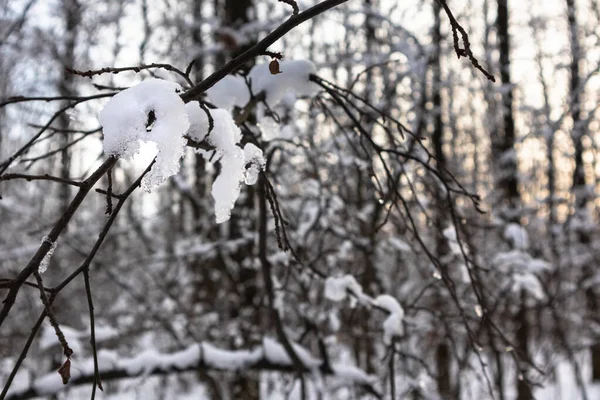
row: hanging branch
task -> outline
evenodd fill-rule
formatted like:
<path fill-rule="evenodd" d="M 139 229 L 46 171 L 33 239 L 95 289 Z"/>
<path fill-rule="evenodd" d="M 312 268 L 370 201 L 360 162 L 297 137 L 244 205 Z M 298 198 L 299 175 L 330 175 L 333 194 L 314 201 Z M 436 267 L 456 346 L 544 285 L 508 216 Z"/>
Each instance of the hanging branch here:
<path fill-rule="evenodd" d="M 457 22 L 445 0 L 437 0 L 438 2 L 443 8 L 449 19 L 451 26 L 453 35 L 454 49 L 459 59 L 462 57 L 467 57 L 475 68 L 482 72 L 488 80 L 495 82 L 495 77 L 481 66 L 475 57 L 472 52 L 468 35 L 462 26 Z M 461 39 L 463 44 L 464 48 L 460 48 L 460 41 Z M 459 32 L 460 34 L 460 39 L 459 41 Z"/>

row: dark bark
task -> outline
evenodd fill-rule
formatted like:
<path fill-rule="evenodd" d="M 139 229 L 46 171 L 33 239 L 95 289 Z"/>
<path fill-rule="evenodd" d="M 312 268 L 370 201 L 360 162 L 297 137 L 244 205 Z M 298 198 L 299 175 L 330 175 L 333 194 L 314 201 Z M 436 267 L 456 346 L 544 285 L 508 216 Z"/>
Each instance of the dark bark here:
<path fill-rule="evenodd" d="M 582 139 L 583 133 L 581 115 L 580 84 L 581 86 L 580 71 L 579 64 L 581 60 L 581 47 L 579 43 L 578 32 L 578 24 L 576 14 L 576 5 L 575 0 L 566 0 L 568 21 L 570 37 L 571 63 L 569 67 L 570 73 L 569 87 L 570 103 L 570 114 L 572 121 L 572 136 L 575 149 L 575 167 L 573 177 L 573 190 L 575 191 L 577 208 L 584 208 L 587 202 L 585 191 L 585 180 L 583 160 L 583 146 Z"/>
<path fill-rule="evenodd" d="M 567 15 L 570 37 L 571 62 L 569 67 L 570 73 L 569 87 L 570 103 L 570 114 L 572 122 L 572 129 L 571 134 L 575 151 L 574 156 L 575 166 L 573 176 L 572 190 L 575 195 L 575 215 L 586 219 L 586 210 L 589 200 L 586 185 L 583 156 L 584 148 L 583 142 L 584 130 L 584 122 L 581 116 L 581 100 L 582 84 L 580 74 L 580 62 L 582 58 L 582 52 L 578 32 L 577 9 L 575 0 L 566 0 L 567 10 Z M 590 347 L 592 362 L 592 381 L 600 381 L 600 343 L 597 338 L 593 338 L 597 341 Z M 585 295 L 587 306 L 593 318 L 597 318 L 600 314 L 600 309 L 594 287 L 590 286 L 585 291 Z M 576 230 L 575 234 L 580 245 L 586 245 L 590 243 L 591 239 L 590 235 L 586 228 Z M 591 278 L 595 272 L 593 267 L 585 266 L 583 272 L 586 277 Z"/>
<path fill-rule="evenodd" d="M 434 23 L 432 31 L 432 38 L 433 50 L 429 62 L 432 76 L 431 91 L 432 110 L 431 115 L 433 122 L 432 143 L 436 160 L 436 166 L 439 176 L 443 179 L 447 166 L 446 157 L 443 150 L 444 140 L 444 125 L 442 117 L 442 92 L 441 60 L 442 50 L 441 17 L 442 10 L 438 1 L 433 1 L 433 9 Z M 453 397 L 453 390 L 451 380 L 451 371 L 452 359 L 449 345 L 443 339 L 436 347 L 435 356 L 437 375 L 437 387 L 442 398 L 448 399 Z M 434 212 L 433 217 L 436 235 L 436 256 L 439 260 L 443 260 L 448 253 L 448 246 L 447 241 L 443 234 L 447 219 L 445 204 L 445 200 L 441 195 L 436 195 Z M 438 294 L 435 300 L 442 309 L 444 301 Z M 442 274 L 447 275 L 447 264 L 441 261 Z"/>
<path fill-rule="evenodd" d="M 77 0 L 63 0 L 62 8 L 65 25 L 65 37 L 63 51 L 60 53 L 58 61 L 60 65 L 61 75 L 58 85 L 58 91 L 60 96 L 70 97 L 77 94 L 73 87 L 73 79 L 74 75 L 68 72 L 64 67 L 73 67 L 75 63 L 75 51 L 78 28 L 81 21 L 81 17 L 82 7 Z M 70 134 L 63 131 L 69 128 L 70 122 L 70 116 L 66 113 L 62 113 L 57 120 L 57 127 L 64 132 L 58 133 L 58 146 L 63 149 L 60 153 L 60 171 L 59 176 L 64 179 L 69 179 L 71 172 L 71 152 L 69 148 L 66 148 L 70 140 Z M 71 187 L 68 185 L 59 185 L 59 207 L 62 212 L 68 207 L 71 196 Z M 63 104 L 65 107 L 68 103 Z"/>
<path fill-rule="evenodd" d="M 517 162 L 514 145 L 516 136 L 513 109 L 513 93 L 510 69 L 510 52 L 509 19 L 508 0 L 498 0 L 496 27 L 499 55 L 501 82 L 503 88 L 501 113 L 502 117 L 502 127 L 500 132 L 493 132 L 494 136 L 492 139 L 493 147 L 492 152 L 497 161 L 500 175 L 498 184 L 503 193 L 503 200 L 508 207 L 512 209 L 517 208 L 519 201 L 518 183 L 517 172 Z"/>
<path fill-rule="evenodd" d="M 518 189 L 518 171 L 516 151 L 515 146 L 516 134 L 513 110 L 513 92 L 510 68 L 510 60 L 511 50 L 509 30 L 510 25 L 508 4 L 508 0 L 497 0 L 497 9 L 496 31 L 497 35 L 502 89 L 502 105 L 501 110 L 502 130 L 495 132 L 492 141 L 494 147 L 492 149 L 500 176 L 498 182 L 499 189 L 503 192 L 501 201 L 506 207 L 504 218 L 508 222 L 514 222 L 519 223 L 520 215 L 518 211 L 520 207 L 520 197 Z M 519 309 L 515 316 L 517 351 L 521 360 L 520 366 L 525 365 L 529 357 L 528 344 L 530 337 L 530 327 L 527 314 L 526 301 L 526 295 L 523 291 L 520 300 Z M 516 383 L 518 400 L 529 400 L 533 399 L 531 389 L 526 374 L 526 370 L 518 371 Z"/>
<path fill-rule="evenodd" d="M 438 390 L 442 398 L 449 399 L 453 397 L 452 392 L 450 368 L 451 362 L 451 353 L 448 344 L 442 342 L 437 346 L 435 355 L 437 371 L 437 382 Z"/>
<path fill-rule="evenodd" d="M 517 329 L 516 333 L 517 351 L 518 354 L 522 359 L 529 358 L 528 344 L 530 333 L 530 328 L 526 306 L 526 292 L 521 292 L 521 303 L 519 311 L 516 316 Z M 517 371 L 517 390 L 518 400 L 529 400 L 533 399 L 531 388 L 527 378 L 525 370 Z"/>

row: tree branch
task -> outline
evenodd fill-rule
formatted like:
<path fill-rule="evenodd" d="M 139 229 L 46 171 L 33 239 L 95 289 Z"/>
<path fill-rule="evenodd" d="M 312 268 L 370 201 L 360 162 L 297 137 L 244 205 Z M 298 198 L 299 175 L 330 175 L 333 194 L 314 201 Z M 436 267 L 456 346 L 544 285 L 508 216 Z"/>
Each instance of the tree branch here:
<path fill-rule="evenodd" d="M 42 260 L 48 252 L 53 243 L 57 241 L 60 235 L 66 227 L 77 210 L 89 192 L 97 181 L 117 162 L 117 158 L 109 157 L 94 173 L 84 181 L 77 194 L 57 223 L 54 226 L 48 235 L 48 240 L 43 241 L 38 250 L 27 265 L 13 281 L 13 284 L 3 302 L 4 306 L 0 312 L 0 325 L 1 327 L 9 313 L 16 299 L 18 293 L 21 287 L 37 268 Z"/>
<path fill-rule="evenodd" d="M 265 54 L 269 46 L 274 43 L 294 28 L 304 22 L 328 10 L 348 1 L 349 0 L 326 0 L 300 13 L 293 15 L 258 43 L 219 69 L 193 88 L 181 95 L 184 102 L 188 102 L 196 99 L 203 93 L 226 76 L 236 70 L 248 61 L 255 57 Z"/>
<path fill-rule="evenodd" d="M 297 368 L 289 358 L 286 351 L 281 344 L 269 338 L 264 338 L 262 345 L 251 350 L 230 350 L 218 348 L 208 343 L 194 344 L 179 352 L 164 354 L 149 351 L 132 358 L 117 358 L 101 352 L 97 355 L 102 359 L 100 372 L 104 381 L 116 380 L 129 378 L 168 375 L 182 372 L 204 370 L 230 371 L 259 370 L 293 373 L 298 372 Z M 53 372 L 34 381 L 29 387 L 10 391 L 6 400 L 22 400 L 36 397 L 56 395 L 67 388 L 94 382 L 95 378 L 94 369 L 91 363 L 79 362 L 81 368 L 72 370 L 72 375 L 69 385 L 63 385 L 60 376 Z M 358 385 L 377 398 L 382 397 L 373 386 L 372 378 L 359 368 L 345 364 L 335 364 L 330 368 L 320 368 L 323 374 L 351 385 Z M 310 373 L 317 366 L 324 365 L 322 360 L 312 357 L 306 349 L 296 345 L 297 349 L 302 349 L 302 373 Z M 44 381 L 44 385 L 38 384 Z"/>

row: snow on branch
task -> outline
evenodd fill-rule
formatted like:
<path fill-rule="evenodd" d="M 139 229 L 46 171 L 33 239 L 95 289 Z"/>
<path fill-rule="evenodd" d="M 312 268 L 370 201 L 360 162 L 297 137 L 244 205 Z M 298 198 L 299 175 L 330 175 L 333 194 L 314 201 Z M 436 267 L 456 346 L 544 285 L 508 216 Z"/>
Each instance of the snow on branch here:
<path fill-rule="evenodd" d="M 131 358 L 122 358 L 112 351 L 98 351 L 98 358 L 100 378 L 105 381 L 132 378 L 141 376 L 164 375 L 201 369 L 222 371 L 265 370 L 294 373 L 298 371 L 282 345 L 270 338 L 264 338 L 262 345 L 250 350 L 229 350 L 220 348 L 208 343 L 200 343 L 194 344 L 183 350 L 171 353 L 160 353 L 153 349 L 147 350 Z M 64 385 L 58 373 L 52 372 L 37 379 L 28 386 L 16 387 L 9 391 L 6 400 L 19 400 L 54 395 L 70 387 L 94 382 L 94 370 L 93 363 L 91 359 L 80 362 L 73 360 L 74 366 L 71 371 L 71 379 L 69 385 Z M 318 371 L 340 383 L 360 386 L 373 395 L 380 396 L 373 386 L 375 379 L 359 368 L 345 363 L 329 365 L 323 360 L 313 357 L 308 350 L 297 344 L 293 344 L 303 365 L 303 370 L 307 373 Z"/>
<path fill-rule="evenodd" d="M 185 106 L 190 122 L 190 128 L 187 132 L 187 136 L 195 142 L 201 142 L 205 140 L 214 148 L 214 153 L 209 156 L 205 153 L 207 161 L 220 161 L 221 169 L 218 177 L 214 180 L 211 193 L 215 202 L 215 212 L 217 224 L 229 220 L 233 207 L 240 194 L 240 188 L 242 181 L 251 186 L 256 183 L 259 172 L 265 168 L 265 162 L 262 150 L 251 143 L 247 143 L 243 149 L 239 146 L 242 136 L 241 131 L 228 111 L 223 109 L 202 110 L 198 101 L 192 101 Z M 210 128 L 209 116 L 213 122 L 213 128 L 211 132 Z"/>
<path fill-rule="evenodd" d="M 186 142 L 183 137 L 190 125 L 185 106 L 179 95 L 180 87 L 175 83 L 157 79 L 147 79 L 141 83 L 117 94 L 107 103 L 98 116 L 103 129 L 104 137 L 104 149 L 107 154 L 125 158 L 130 158 L 140 150 L 140 141 L 150 141 L 156 143 L 158 150 L 156 161 L 150 172 L 144 177 L 142 184 L 148 192 L 179 171 L 180 164 L 179 160 L 183 155 Z"/>
<path fill-rule="evenodd" d="M 378 309 L 386 313 L 387 317 L 382 325 L 383 333 L 383 340 L 384 344 L 388 345 L 392 344 L 393 340 L 404 335 L 404 328 L 403 324 L 404 314 L 404 310 L 400 304 L 394 297 L 384 294 L 377 297 L 373 298 L 364 293 L 362 288 L 353 275 L 345 275 L 340 277 L 329 277 L 325 280 L 324 287 L 324 297 L 332 301 L 337 302 L 343 301 L 348 296 L 350 299 L 350 304 L 352 308 L 358 303 L 365 306 Z"/>
<path fill-rule="evenodd" d="M 223 66 L 190 90 L 182 94 L 182 99 L 186 103 L 197 98 L 222 79 L 239 68 L 246 62 L 257 56 L 266 54 L 268 47 L 274 43 L 298 25 L 319 15 L 328 10 L 347 2 L 349 0 L 325 0 L 297 14 L 293 15 L 277 28 L 267 35 L 262 40 L 246 51 Z"/>

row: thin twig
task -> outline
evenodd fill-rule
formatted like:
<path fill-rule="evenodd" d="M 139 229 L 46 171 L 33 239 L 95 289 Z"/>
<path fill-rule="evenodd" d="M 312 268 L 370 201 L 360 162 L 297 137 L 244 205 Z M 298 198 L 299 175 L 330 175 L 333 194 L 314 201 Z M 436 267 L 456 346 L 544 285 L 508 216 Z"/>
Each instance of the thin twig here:
<path fill-rule="evenodd" d="M 75 213 L 95 183 L 104 175 L 106 171 L 116 163 L 117 159 L 113 157 L 109 157 L 92 175 L 83 182 L 78 192 L 59 220 L 53 227 L 47 236 L 48 240 L 43 241 L 37 251 L 26 266 L 15 279 L 15 284 L 12 286 L 4 300 L 4 304 L 0 312 L 0 326 L 2 326 L 15 302 L 18 292 L 23 284 L 38 268 L 42 260 L 48 252 L 52 244 L 50 243 L 55 243 L 68 224 Z"/>
<path fill-rule="evenodd" d="M 68 344 L 68 343 L 51 309 L 51 304 L 43 288 L 44 288 L 43 282 L 41 277 L 38 271 L 34 271 L 33 275 L 37 281 L 40 293 L 40 297 L 43 303 L 49 320 L 51 324 L 55 331 L 55 333 L 63 350 L 64 355 L 68 358 L 72 357 L 73 351 Z"/>
<path fill-rule="evenodd" d="M 31 175 L 19 173 L 10 173 L 8 174 L 0 175 L 0 181 L 5 181 L 19 179 L 23 179 L 27 181 L 40 180 L 44 180 L 57 182 L 66 184 L 78 187 L 82 187 L 83 183 L 81 182 L 63 178 L 58 177 L 47 174 L 39 175 Z"/>
<path fill-rule="evenodd" d="M 103 390 L 102 383 L 100 378 L 98 362 L 97 346 L 96 345 L 95 328 L 94 309 L 92 297 L 91 290 L 89 275 L 89 264 L 88 267 L 83 270 L 83 274 L 88 305 L 89 312 L 90 328 L 90 342 L 92 349 L 93 360 L 94 368 L 94 378 L 91 397 L 91 400 L 95 400 L 96 389 L 97 387 Z"/>
<path fill-rule="evenodd" d="M 299 8 L 295 0 L 277 0 L 280 2 L 285 3 L 291 6 L 293 10 L 293 15 L 297 15 L 299 12 Z"/>
<path fill-rule="evenodd" d="M 92 78 L 94 76 L 108 73 L 115 74 L 127 71 L 133 71 L 137 73 L 141 72 L 142 70 L 153 69 L 163 69 L 177 74 L 184 78 L 187 83 L 193 87 L 193 83 L 187 74 L 170 64 L 162 63 L 153 63 L 151 64 L 128 67 L 114 68 L 116 67 L 107 67 L 95 70 L 81 71 L 66 67 L 65 68 L 67 72 L 84 77 Z"/>
<path fill-rule="evenodd" d="M 482 72 L 488 80 L 495 82 L 495 77 L 481 66 L 473 54 L 470 45 L 468 34 L 461 25 L 457 22 L 445 0 L 437 0 L 438 2 L 443 8 L 449 19 L 453 35 L 454 48 L 458 58 L 467 57 L 475 68 Z M 460 47 L 458 32 L 460 34 L 464 48 Z"/>
<path fill-rule="evenodd" d="M 25 359 L 29 349 L 39 330 L 43 322 L 47 315 L 46 307 L 44 309 L 36 322 L 32 328 L 29 336 L 14 366 L 6 382 L 0 395 L 0 400 L 4 400 L 20 367 L 22 363 Z M 55 297 L 53 293 L 48 300 L 50 306 L 53 302 Z"/>

